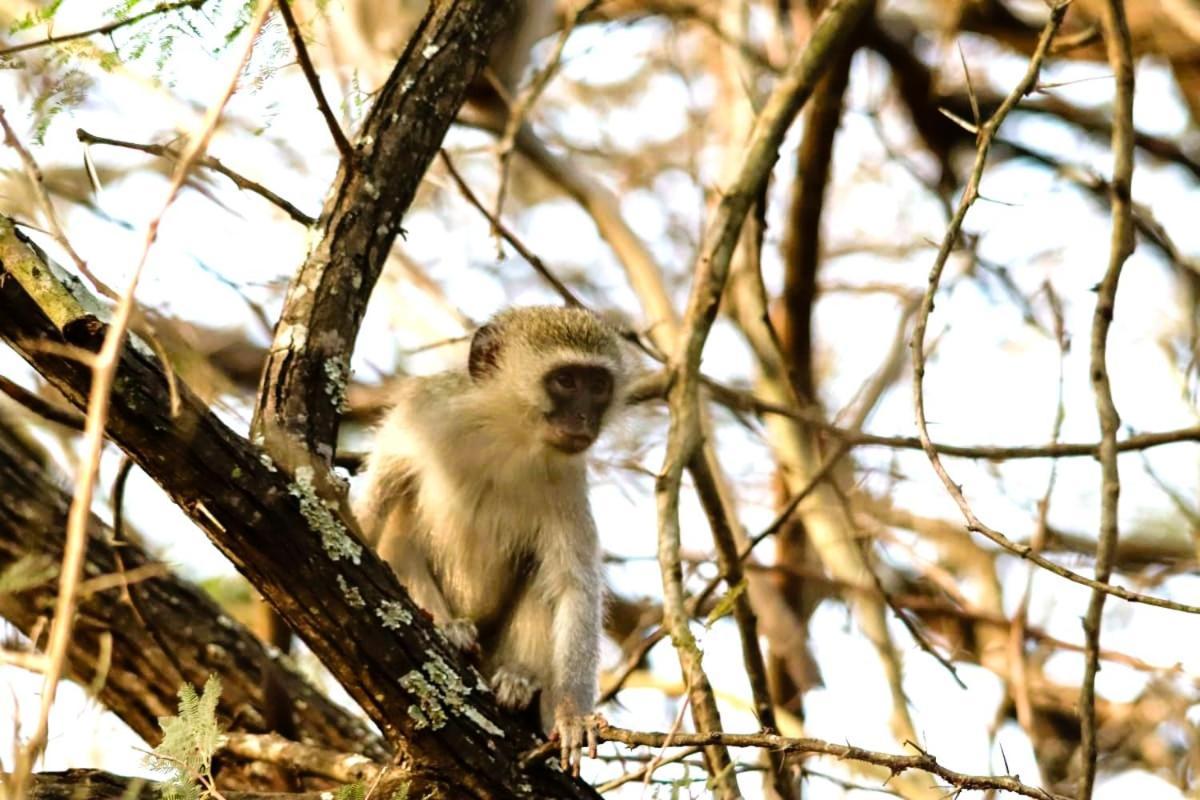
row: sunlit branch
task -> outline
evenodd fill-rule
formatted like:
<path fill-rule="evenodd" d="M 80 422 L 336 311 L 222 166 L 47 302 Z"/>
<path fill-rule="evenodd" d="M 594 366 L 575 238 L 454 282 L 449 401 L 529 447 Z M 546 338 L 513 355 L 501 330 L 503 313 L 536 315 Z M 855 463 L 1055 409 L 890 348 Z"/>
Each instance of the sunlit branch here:
<path fill-rule="evenodd" d="M 1024 783 L 1015 777 L 974 775 L 949 769 L 938 762 L 936 757 L 909 744 L 919 752 L 914 755 L 893 754 L 869 750 L 846 744 L 837 744 L 813 738 L 794 738 L 762 733 L 744 734 L 719 732 L 707 733 L 677 732 L 669 736 L 670 745 L 678 747 L 703 746 L 717 743 L 729 747 L 749 747 L 768 748 L 796 755 L 826 755 L 837 759 L 869 763 L 886 768 L 896 775 L 912 770 L 922 771 L 938 777 L 956 790 L 1004 791 L 1040 800 L 1067 800 L 1062 796 Z M 662 747 L 668 740 L 668 733 L 634 731 L 610 726 L 601 729 L 600 738 L 605 741 L 617 742 L 631 746 Z"/>
<path fill-rule="evenodd" d="M 1106 584 L 1111 576 L 1118 538 L 1118 505 L 1120 490 L 1116 438 L 1121 421 L 1113 400 L 1107 364 L 1107 339 L 1114 311 L 1118 283 L 1122 269 L 1134 246 L 1131 193 L 1134 164 L 1133 106 L 1134 84 L 1131 37 L 1122 0 L 1109 0 L 1104 9 L 1102 20 L 1109 63 L 1116 78 L 1116 92 L 1113 111 L 1112 146 L 1114 163 L 1110 194 L 1112 224 L 1109 262 L 1098 288 L 1097 303 L 1092 322 L 1090 377 L 1094 392 L 1101 437 L 1098 453 L 1101 469 L 1101 514 L 1095 570 L 1096 580 Z M 1095 704 L 1095 678 L 1099 668 L 1102 615 L 1106 594 L 1098 589 L 1093 591 L 1083 622 L 1085 637 L 1085 669 L 1080 692 L 1080 717 L 1082 768 L 1078 800 L 1090 800 L 1096 776 L 1097 742 L 1098 735 Z"/>
<path fill-rule="evenodd" d="M 1023 78 L 980 131 L 975 163 L 969 180 L 954 216 L 942 241 L 915 326 L 912 347 L 914 377 L 913 388 L 915 415 L 921 444 L 940 480 L 963 514 L 969 531 L 980 533 L 998 545 L 1052 573 L 1076 583 L 1130 601 L 1181 611 L 1200 614 L 1200 607 L 1135 593 L 1075 573 L 1047 559 L 1029 546 L 1015 543 L 998 531 L 985 525 L 974 513 L 959 486 L 947 472 L 929 437 L 924 407 L 925 335 L 934 300 L 943 270 L 959 234 L 967 212 L 978 195 L 978 185 L 985 166 L 988 151 L 1001 122 L 1035 83 L 1040 64 L 1066 11 L 1066 3 L 1060 3 L 1052 11 L 1036 52 Z"/>
<path fill-rule="evenodd" d="M 706 229 L 681 330 L 671 357 L 672 382 L 668 391 L 670 418 L 665 458 L 655 490 L 659 522 L 658 554 L 663 578 L 664 620 L 689 681 L 702 677 L 700 652 L 689 629 L 679 556 L 680 537 L 679 498 L 683 471 L 700 446 L 699 370 L 700 356 L 717 311 L 743 221 L 774 164 L 785 133 L 812 92 L 831 57 L 843 47 L 858 22 L 872 4 L 864 0 L 849 0 L 833 4 L 821 17 L 806 48 L 782 76 L 763 107 L 746 148 L 741 169 L 720 200 Z"/>
<path fill-rule="evenodd" d="M 315 222 L 315 218 L 299 210 L 296 206 L 260 184 L 236 172 L 214 157 L 205 154 L 198 157 L 195 164 L 212 170 L 226 177 L 241 189 L 253 192 L 282 210 L 298 223 L 308 226 Z M 77 129 L 76 134 L 79 141 L 85 144 L 99 144 L 133 150 L 176 161 L 180 158 L 180 150 L 170 145 L 144 144 L 95 135 L 83 129 Z"/>

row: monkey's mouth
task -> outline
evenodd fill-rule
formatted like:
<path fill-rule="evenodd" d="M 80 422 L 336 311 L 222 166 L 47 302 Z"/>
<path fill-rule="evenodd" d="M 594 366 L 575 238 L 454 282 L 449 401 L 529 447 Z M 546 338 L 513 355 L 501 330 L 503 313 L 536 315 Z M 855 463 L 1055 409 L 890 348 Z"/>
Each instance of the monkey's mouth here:
<path fill-rule="evenodd" d="M 593 442 L 595 438 L 587 434 L 556 432 L 547 438 L 547 443 L 555 449 L 566 454 L 574 455 L 584 452 Z"/>

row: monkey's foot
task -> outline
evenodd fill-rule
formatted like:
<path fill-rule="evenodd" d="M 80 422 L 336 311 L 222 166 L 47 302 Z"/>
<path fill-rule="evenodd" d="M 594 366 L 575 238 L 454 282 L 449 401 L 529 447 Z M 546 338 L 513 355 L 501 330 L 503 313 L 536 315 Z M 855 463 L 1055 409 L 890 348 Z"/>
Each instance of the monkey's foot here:
<path fill-rule="evenodd" d="M 491 687 L 500 706 L 511 711 L 521 711 L 528 707 L 539 688 L 533 677 L 525 671 L 516 667 L 500 666 L 491 677 Z"/>
<path fill-rule="evenodd" d="M 561 765 L 564 770 L 568 770 L 576 777 L 580 776 L 581 750 L 586 744 L 588 756 L 594 759 L 597 755 L 597 747 L 599 731 L 608 725 L 607 720 L 599 713 L 583 714 L 574 714 L 564 711 L 561 707 L 556 714 L 555 727 L 550 737 L 559 741 L 561 753 Z"/>
<path fill-rule="evenodd" d="M 470 619 L 458 618 L 437 626 L 441 632 L 450 643 L 460 650 L 469 653 L 478 653 L 478 637 L 476 625 Z"/>

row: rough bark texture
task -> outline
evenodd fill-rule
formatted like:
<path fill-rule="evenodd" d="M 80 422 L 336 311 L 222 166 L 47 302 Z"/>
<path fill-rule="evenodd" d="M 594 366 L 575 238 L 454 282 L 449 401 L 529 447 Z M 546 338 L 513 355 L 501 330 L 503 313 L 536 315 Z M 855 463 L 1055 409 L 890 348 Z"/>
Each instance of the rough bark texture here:
<path fill-rule="evenodd" d="M 425 772 L 462 797 L 595 797 L 588 787 L 542 765 L 522 771 L 519 756 L 537 743 L 532 732 L 500 714 L 476 671 L 467 667 L 402 590 L 393 572 L 358 541 L 335 505 L 317 495 L 309 473 L 288 476 L 261 451 L 225 426 L 184 384 L 179 386 L 180 412 L 171 417 L 166 376 L 150 349 L 131 343 L 122 354 L 115 381 L 108 427 L 109 436 L 170 495 L 295 629 L 400 752 L 400 767 Z M 77 300 L 53 274 L 43 255 L 0 217 L 0 335 L 78 408 L 85 406 L 90 371 L 57 347 L 97 350 L 106 325 Z"/>
<path fill-rule="evenodd" d="M 356 162 L 342 163 L 318 222 L 320 239 L 292 280 L 263 374 L 254 430 L 279 429 L 326 462 L 331 462 L 352 349 L 370 295 L 398 233 L 405 235 L 400 223 L 469 88 L 486 60 L 491 41 L 512 17 L 511 0 L 446 0 L 432 4 L 374 103 L 356 142 Z"/>
<path fill-rule="evenodd" d="M 73 769 L 60 772 L 46 772 L 35 774 L 27 800 L 162 800 L 161 785 L 153 781 L 116 775 L 99 770 L 89 769 Z M 262 793 L 225 791 L 221 794 L 228 800 L 318 800 L 330 796 L 330 792 L 280 793 Z"/>
<path fill-rule="evenodd" d="M 92 514 L 85 568 L 85 580 L 128 576 L 130 582 L 113 581 L 107 590 L 84 593 L 68 663 L 68 676 L 86 686 L 104 675 L 97 698 L 151 745 L 159 741 L 158 716 L 176 714 L 178 689 L 185 681 L 201 687 L 210 674 L 220 675 L 223 685 L 219 713 L 231 730 L 267 731 L 264 718 L 266 674 L 271 671 L 293 705 L 294 737 L 323 742 L 329 747 L 386 760 L 388 750 L 368 728 L 269 655 L 253 633 L 229 617 L 199 588 L 170 574 L 141 577 L 156 562 L 132 540 L 115 541 L 113 530 Z M 70 496 L 48 468 L 43 453 L 0 417 L 0 572 L 24 556 L 42 556 L 48 565 L 61 562 Z M 49 579 L 24 590 L 0 594 L 0 615 L 30 636 L 52 612 L 57 585 Z M 112 636 L 111 649 L 102 645 L 105 636 Z"/>

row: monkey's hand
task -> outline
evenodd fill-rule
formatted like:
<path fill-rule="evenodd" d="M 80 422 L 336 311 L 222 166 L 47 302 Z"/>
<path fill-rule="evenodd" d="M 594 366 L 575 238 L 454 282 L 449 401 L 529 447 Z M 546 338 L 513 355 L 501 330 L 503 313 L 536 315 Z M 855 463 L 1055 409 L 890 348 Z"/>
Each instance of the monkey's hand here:
<path fill-rule="evenodd" d="M 555 716 L 555 726 L 550 738 L 559 740 L 561 754 L 561 765 L 564 770 L 568 770 L 576 777 L 580 776 L 581 750 L 586 743 L 589 758 L 596 758 L 598 737 L 599 730 L 607 726 L 607 722 L 599 713 L 578 713 L 569 702 L 565 701 L 558 705 Z"/>
<path fill-rule="evenodd" d="M 530 704 L 539 688 L 533 677 L 525 671 L 517 667 L 500 666 L 492 676 L 490 683 L 493 691 L 500 706 L 511 711 L 520 711 L 526 709 Z"/>
<path fill-rule="evenodd" d="M 445 638 L 454 646 L 465 653 L 478 654 L 479 650 L 477 628 L 471 620 L 463 618 L 457 618 L 437 626 Z"/>

